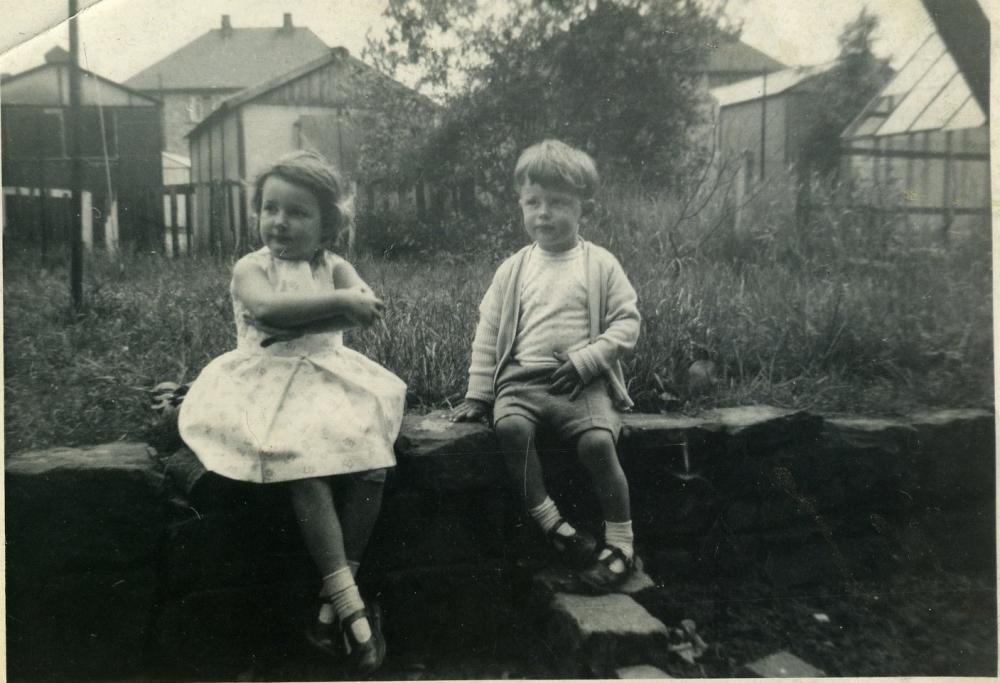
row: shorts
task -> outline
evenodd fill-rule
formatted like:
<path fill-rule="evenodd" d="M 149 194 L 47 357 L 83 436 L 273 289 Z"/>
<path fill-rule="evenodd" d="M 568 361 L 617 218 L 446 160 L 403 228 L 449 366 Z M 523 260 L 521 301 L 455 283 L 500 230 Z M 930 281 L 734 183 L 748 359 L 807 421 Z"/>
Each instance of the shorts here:
<path fill-rule="evenodd" d="M 610 396 L 606 381 L 601 377 L 596 378 L 584 388 L 574 401 L 569 400 L 570 394 L 550 394 L 548 390 L 552 373 L 557 369 L 557 365 L 533 366 L 522 366 L 516 363 L 508 363 L 501 371 L 497 381 L 497 390 L 493 408 L 493 422 L 494 426 L 503 418 L 515 415 L 523 417 L 537 425 L 544 425 L 550 429 L 561 439 L 568 440 L 592 429 L 604 429 L 610 432 L 616 442 L 621 429 L 621 418 Z"/>

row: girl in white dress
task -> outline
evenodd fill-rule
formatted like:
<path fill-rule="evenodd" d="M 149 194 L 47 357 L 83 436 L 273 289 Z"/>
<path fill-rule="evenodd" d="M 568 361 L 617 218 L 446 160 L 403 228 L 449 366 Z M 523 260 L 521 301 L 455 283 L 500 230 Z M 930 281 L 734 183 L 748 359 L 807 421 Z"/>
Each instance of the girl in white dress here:
<path fill-rule="evenodd" d="M 342 344 L 342 329 L 370 325 L 382 318 L 384 306 L 348 263 L 327 248 L 350 240 L 350 199 L 336 171 L 317 154 L 298 151 L 281 158 L 257 176 L 253 197 L 263 248 L 240 259 L 234 267 L 231 288 L 237 333 L 237 348 L 212 360 L 191 386 L 180 409 L 180 435 L 208 470 L 232 479 L 262 483 L 282 482 L 287 486 L 305 543 L 323 578 L 318 615 L 306 633 L 310 643 L 336 657 L 346 652 L 359 675 L 369 675 L 383 663 L 385 647 L 376 606 L 367 610 L 353 579 L 379 510 L 386 469 L 396 464 L 392 448 L 401 424 L 405 401 L 405 384 L 388 370 Z M 335 503 L 333 481 L 337 482 L 338 499 Z"/>

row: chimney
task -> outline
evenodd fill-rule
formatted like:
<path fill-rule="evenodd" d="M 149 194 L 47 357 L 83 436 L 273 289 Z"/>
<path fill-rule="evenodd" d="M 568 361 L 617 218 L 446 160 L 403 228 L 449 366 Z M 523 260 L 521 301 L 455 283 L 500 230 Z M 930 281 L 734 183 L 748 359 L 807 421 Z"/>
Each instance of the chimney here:
<path fill-rule="evenodd" d="M 292 21 L 292 13 L 283 13 L 283 30 L 290 31 L 294 29 Z"/>
<path fill-rule="evenodd" d="M 221 32 L 224 37 L 232 34 L 232 28 L 230 20 L 230 15 L 224 13 L 221 17 Z"/>

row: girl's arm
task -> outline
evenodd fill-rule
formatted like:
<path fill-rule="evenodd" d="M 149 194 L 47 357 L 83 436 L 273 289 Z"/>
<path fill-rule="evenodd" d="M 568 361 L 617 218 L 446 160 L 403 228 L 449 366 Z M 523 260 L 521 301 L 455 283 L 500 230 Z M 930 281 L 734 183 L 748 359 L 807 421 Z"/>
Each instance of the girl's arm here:
<path fill-rule="evenodd" d="M 266 325 L 281 328 L 296 327 L 339 316 L 346 317 L 363 326 L 371 324 L 382 316 L 385 305 L 368 290 L 357 287 L 328 292 L 274 292 L 268 283 L 265 272 L 259 265 L 247 260 L 242 260 L 234 267 L 233 282 L 233 293 L 244 305 L 253 317 Z"/>

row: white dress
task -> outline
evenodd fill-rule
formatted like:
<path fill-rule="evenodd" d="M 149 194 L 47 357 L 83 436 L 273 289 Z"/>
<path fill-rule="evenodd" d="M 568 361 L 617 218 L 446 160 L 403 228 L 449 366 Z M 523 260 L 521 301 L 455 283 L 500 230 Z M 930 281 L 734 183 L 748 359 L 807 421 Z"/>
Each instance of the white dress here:
<path fill-rule="evenodd" d="M 267 334 L 243 321 L 245 306 L 233 295 L 233 304 L 237 333 L 237 348 L 212 360 L 193 383 L 180 406 L 179 427 L 182 438 L 208 470 L 233 479 L 259 483 L 276 482 L 370 470 L 395 465 L 393 446 L 401 425 L 405 403 L 405 384 L 397 376 L 363 355 L 344 346 L 341 331 L 307 334 L 295 340 L 260 346 Z M 263 267 L 274 291 L 319 291 L 335 288 L 331 274 L 340 257 L 326 251 L 320 263 L 277 259 L 266 247 L 244 257 Z"/>

